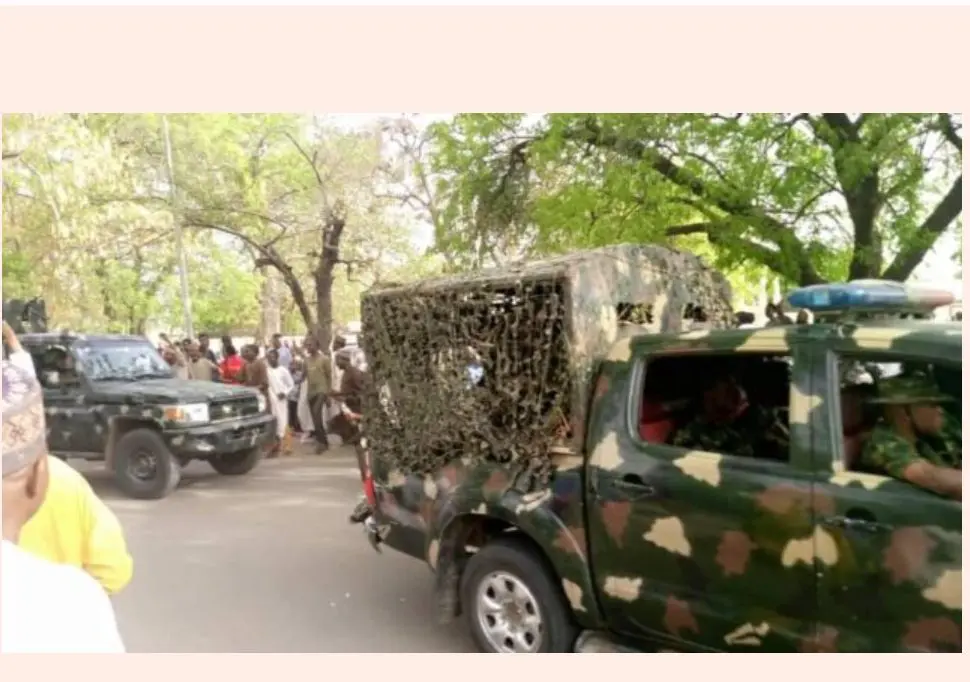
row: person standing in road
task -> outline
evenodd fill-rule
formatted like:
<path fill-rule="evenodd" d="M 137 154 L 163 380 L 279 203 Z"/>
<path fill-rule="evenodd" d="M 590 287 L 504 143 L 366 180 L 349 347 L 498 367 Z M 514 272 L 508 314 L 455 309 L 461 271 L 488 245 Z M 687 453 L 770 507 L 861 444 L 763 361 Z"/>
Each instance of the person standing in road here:
<path fill-rule="evenodd" d="M 332 381 L 333 375 L 331 362 L 329 357 L 321 351 L 320 342 L 312 336 L 307 339 L 306 344 L 308 356 L 306 362 L 306 393 L 313 424 L 314 436 L 317 442 L 315 454 L 321 454 L 329 450 L 329 441 L 325 423 L 324 411 L 330 404 L 330 394 L 332 390 Z"/>
<path fill-rule="evenodd" d="M 242 383 L 240 376 L 245 363 L 238 353 L 232 340 L 229 336 L 223 336 L 222 343 L 223 359 L 219 366 L 221 375 L 224 382 L 238 385 Z"/>
<path fill-rule="evenodd" d="M 290 366 L 290 372 L 294 385 L 288 396 L 288 420 L 291 431 L 303 435 L 303 431 L 299 415 L 299 403 L 301 395 L 301 389 L 304 377 L 303 364 L 302 360 L 295 357 Z"/>
<path fill-rule="evenodd" d="M 200 343 L 191 343 L 187 346 L 186 353 L 188 356 L 188 376 L 190 379 L 197 380 L 218 382 L 220 379 L 220 372 L 218 366 L 204 355 Z"/>
<path fill-rule="evenodd" d="M 188 362 L 182 349 L 177 345 L 171 342 L 167 334 L 163 333 L 159 335 L 162 343 L 163 353 L 163 357 L 167 363 L 171 366 L 177 378 L 185 380 L 190 379 L 189 372 Z"/>
<path fill-rule="evenodd" d="M 201 333 L 198 338 L 199 348 L 201 355 L 212 363 L 218 366 L 218 359 L 215 353 L 210 346 L 210 339 L 209 335 L 205 333 Z"/>
<path fill-rule="evenodd" d="M 281 334 L 274 333 L 271 339 L 270 350 L 276 350 L 278 354 L 278 366 L 285 368 L 289 368 L 293 359 L 292 351 L 283 343 Z"/>
<path fill-rule="evenodd" d="M 284 455 L 289 454 L 290 448 L 288 436 L 289 417 L 288 396 L 294 387 L 293 379 L 288 369 L 280 364 L 278 350 L 271 349 L 267 352 L 269 395 L 268 401 L 272 412 L 277 420 L 277 432 L 280 452 Z"/>
<path fill-rule="evenodd" d="M 42 392 L 34 376 L 11 362 L 2 361 L 2 420 L 4 425 L 0 461 L 2 465 L 2 542 L 0 546 L 0 650 L 4 653 L 125 653 L 109 597 L 94 578 L 75 566 L 57 564 L 34 555 L 18 546 L 23 529 L 43 504 L 49 485 L 48 457 Z"/>
<path fill-rule="evenodd" d="M 243 369 L 238 376 L 244 385 L 258 389 L 268 400 L 270 399 L 269 388 L 269 380 L 268 369 L 265 358 L 259 357 L 259 347 L 255 344 L 249 344 L 244 346 L 242 352 L 244 363 Z"/>

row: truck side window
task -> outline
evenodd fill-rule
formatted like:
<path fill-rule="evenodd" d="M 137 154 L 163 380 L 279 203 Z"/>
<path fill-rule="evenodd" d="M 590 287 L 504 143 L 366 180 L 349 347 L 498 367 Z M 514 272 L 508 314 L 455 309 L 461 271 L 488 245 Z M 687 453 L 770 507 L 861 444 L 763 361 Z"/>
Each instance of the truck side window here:
<path fill-rule="evenodd" d="M 787 462 L 789 458 L 788 414 L 791 379 L 791 362 L 788 356 L 777 354 L 735 353 L 728 355 L 683 355 L 654 357 L 647 364 L 639 416 L 639 437 L 646 442 L 734 456 Z"/>

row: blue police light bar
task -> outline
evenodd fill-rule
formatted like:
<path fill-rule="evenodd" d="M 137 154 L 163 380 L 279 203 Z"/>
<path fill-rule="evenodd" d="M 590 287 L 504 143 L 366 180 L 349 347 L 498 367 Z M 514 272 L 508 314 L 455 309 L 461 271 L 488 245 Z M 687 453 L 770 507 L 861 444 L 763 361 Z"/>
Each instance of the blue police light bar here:
<path fill-rule="evenodd" d="M 913 287 L 899 282 L 884 280 L 855 280 L 847 283 L 813 285 L 795 290 L 788 295 L 786 300 L 792 308 L 809 310 L 814 313 L 838 312 L 887 312 L 925 311 L 951 304 L 954 300 L 953 294 L 947 290 Z"/>

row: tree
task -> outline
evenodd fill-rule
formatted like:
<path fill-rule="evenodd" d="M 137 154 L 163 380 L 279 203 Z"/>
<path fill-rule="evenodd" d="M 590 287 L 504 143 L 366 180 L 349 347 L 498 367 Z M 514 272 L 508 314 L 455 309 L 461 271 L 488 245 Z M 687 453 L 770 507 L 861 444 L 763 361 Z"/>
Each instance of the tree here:
<path fill-rule="evenodd" d="M 149 116 L 60 115 L 56 116 L 13 115 L 4 117 L 4 149 L 20 150 L 4 159 L 3 214 L 4 291 L 6 296 L 44 296 L 53 325 L 95 331 L 144 333 L 150 318 L 169 318 L 178 311 L 175 275 L 176 255 L 172 242 L 173 227 L 171 207 L 164 201 L 146 201 L 145 190 L 132 201 L 132 186 L 153 187 L 162 167 L 146 162 L 145 150 L 150 140 L 158 143 L 158 136 L 150 137 Z M 211 235 L 191 234 L 186 236 L 186 251 L 203 258 L 213 250 Z M 218 292 L 194 284 L 196 305 L 203 310 L 216 307 L 208 298 Z M 220 309 L 238 311 L 244 307 L 221 291 Z M 232 275 L 240 290 L 255 279 L 250 271 Z M 125 121 L 124 135 L 111 136 L 120 121 Z M 144 134 L 142 139 L 130 135 L 134 130 Z M 213 264 L 195 270 L 202 273 Z"/>
<path fill-rule="evenodd" d="M 539 253 L 626 241 L 676 243 L 688 237 L 696 251 L 699 237 L 712 246 L 717 266 L 729 269 L 758 264 L 799 285 L 858 278 L 906 279 L 941 235 L 955 224 L 962 211 L 962 117 L 952 114 L 801 114 L 552 114 L 531 121 L 521 114 L 467 114 L 434 127 L 434 156 L 431 168 L 440 189 L 438 247 L 455 259 L 470 253 L 474 262 L 503 251 Z"/>

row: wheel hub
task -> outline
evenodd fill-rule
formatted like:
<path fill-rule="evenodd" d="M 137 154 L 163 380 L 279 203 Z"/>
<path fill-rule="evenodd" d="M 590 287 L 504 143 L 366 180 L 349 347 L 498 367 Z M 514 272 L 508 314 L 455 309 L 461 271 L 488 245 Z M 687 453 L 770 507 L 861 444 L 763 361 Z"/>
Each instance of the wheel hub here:
<path fill-rule="evenodd" d="M 128 471 L 130 476 L 139 480 L 144 481 L 152 479 L 157 474 L 157 460 L 154 454 L 145 450 L 140 450 L 132 455 L 128 464 Z"/>
<path fill-rule="evenodd" d="M 538 603 L 531 591 L 518 577 L 503 571 L 497 571 L 487 575 L 478 588 L 476 602 L 479 623 L 488 642 L 495 651 L 506 653 L 537 653 L 542 643 L 543 625 Z"/>

